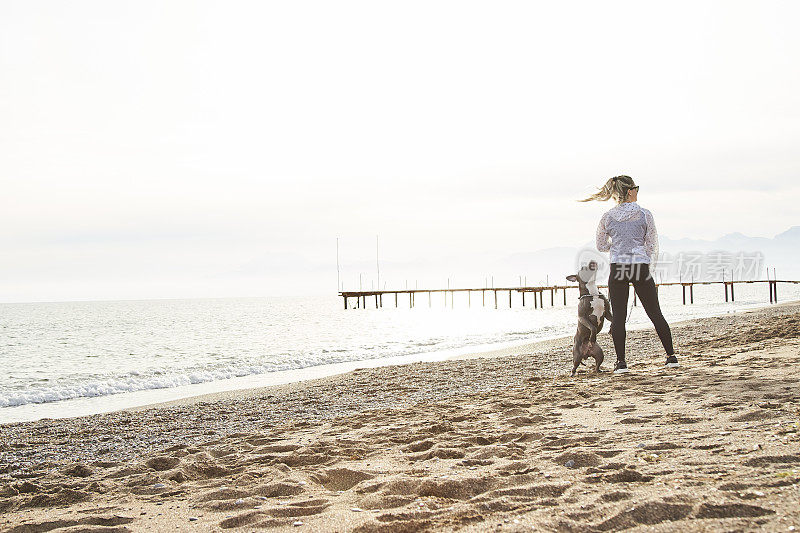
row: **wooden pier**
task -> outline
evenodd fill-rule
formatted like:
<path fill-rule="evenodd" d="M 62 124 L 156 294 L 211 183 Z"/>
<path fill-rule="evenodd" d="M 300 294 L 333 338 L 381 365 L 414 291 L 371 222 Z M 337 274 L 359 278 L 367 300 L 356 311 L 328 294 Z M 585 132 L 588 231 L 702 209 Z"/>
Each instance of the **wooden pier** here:
<path fill-rule="evenodd" d="M 344 309 L 355 308 L 367 309 L 367 298 L 374 298 L 375 308 L 383 308 L 383 296 L 394 297 L 395 308 L 399 306 L 400 295 L 408 300 L 410 309 L 416 306 L 416 295 L 427 296 L 428 307 L 433 307 L 433 293 L 443 293 L 445 308 L 448 303 L 448 293 L 450 306 L 454 307 L 454 294 L 467 292 L 468 304 L 471 308 L 472 293 L 480 293 L 481 306 L 486 307 L 486 293 L 488 292 L 493 300 L 494 309 L 498 308 L 501 297 L 504 301 L 506 292 L 508 296 L 508 308 L 512 307 L 514 293 L 522 293 L 522 306 L 526 306 L 526 295 L 532 294 L 534 308 L 544 308 L 544 294 L 549 293 L 550 306 L 554 306 L 558 295 L 558 291 L 562 291 L 563 305 L 567 305 L 567 290 L 578 290 L 578 285 L 568 285 L 467 288 L 383 290 L 355 291 L 340 291 L 339 296 L 343 297 Z M 689 295 L 689 303 L 694 304 L 693 286 L 698 285 L 723 285 L 725 301 L 735 301 L 734 286 L 738 284 L 768 283 L 770 303 L 778 303 L 777 285 L 781 283 L 790 284 L 799 284 L 798 280 L 741 280 L 737 281 L 704 281 L 656 283 L 656 287 L 682 285 L 683 305 L 687 303 L 687 287 Z M 634 291 L 632 304 L 636 305 L 636 295 Z M 355 305 L 350 305 L 350 298 L 355 298 Z M 598 288 L 608 288 L 605 284 Z"/>

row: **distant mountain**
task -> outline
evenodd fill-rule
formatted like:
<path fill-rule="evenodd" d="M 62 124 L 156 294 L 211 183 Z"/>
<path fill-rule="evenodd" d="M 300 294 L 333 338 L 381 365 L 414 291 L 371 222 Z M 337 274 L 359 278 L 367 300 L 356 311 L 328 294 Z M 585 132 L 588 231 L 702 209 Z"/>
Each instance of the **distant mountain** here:
<path fill-rule="evenodd" d="M 790 242 L 800 244 L 800 226 L 794 226 L 786 231 L 776 235 L 775 240 L 783 242 Z"/>
<path fill-rule="evenodd" d="M 704 251 L 723 249 L 727 250 L 734 249 L 738 251 L 755 251 L 759 250 L 765 246 L 772 246 L 774 239 L 759 237 L 749 237 L 739 232 L 735 232 L 723 236 L 713 241 L 687 238 L 675 239 L 660 235 L 659 244 L 662 251 L 668 250 L 685 251 L 693 250 Z"/>
<path fill-rule="evenodd" d="M 765 269 L 770 268 L 770 277 L 774 268 L 779 279 L 800 279 L 800 226 L 794 226 L 772 238 L 751 237 L 739 232 L 730 233 L 713 240 L 707 240 L 687 238 L 674 239 L 660 235 L 659 249 L 662 254 L 668 254 L 674 257 L 681 253 L 698 252 L 702 254 L 725 252 L 736 255 L 740 252 L 752 257 L 759 253 L 764 257 L 757 278 L 763 278 L 766 274 Z M 530 272 L 538 272 L 569 271 L 573 269 L 578 252 L 582 249 L 595 249 L 595 243 L 588 241 L 581 247 L 563 247 L 546 249 L 533 252 L 512 254 L 497 262 L 496 267 L 505 266 L 509 271 Z"/>

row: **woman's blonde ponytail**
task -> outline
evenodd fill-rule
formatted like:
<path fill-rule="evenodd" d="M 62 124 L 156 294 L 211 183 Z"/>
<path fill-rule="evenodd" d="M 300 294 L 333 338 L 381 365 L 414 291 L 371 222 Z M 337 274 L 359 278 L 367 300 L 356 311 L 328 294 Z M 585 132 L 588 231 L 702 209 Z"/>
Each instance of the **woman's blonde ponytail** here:
<path fill-rule="evenodd" d="M 606 182 L 597 192 L 584 199 L 577 201 L 586 202 L 594 200 L 601 201 L 606 201 L 613 197 L 619 203 L 623 202 L 627 195 L 628 190 L 634 187 L 635 183 L 631 177 L 625 175 L 621 175 L 608 179 Z"/>

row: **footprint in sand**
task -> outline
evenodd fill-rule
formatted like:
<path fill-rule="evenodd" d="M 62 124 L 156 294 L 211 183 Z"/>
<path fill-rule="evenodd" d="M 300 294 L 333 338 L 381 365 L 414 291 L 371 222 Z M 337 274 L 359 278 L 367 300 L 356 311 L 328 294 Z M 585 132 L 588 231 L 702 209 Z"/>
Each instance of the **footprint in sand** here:
<path fill-rule="evenodd" d="M 745 422 L 762 420 L 771 419 L 775 418 L 775 413 L 768 410 L 762 409 L 758 409 L 736 416 L 730 418 L 731 421 L 736 422 Z"/>
<path fill-rule="evenodd" d="M 754 457 L 747 460 L 743 463 L 747 466 L 761 467 L 779 464 L 789 464 L 800 463 L 800 455 L 773 455 L 771 456 L 766 456 Z"/>
<path fill-rule="evenodd" d="M 393 495 L 373 494 L 369 494 L 358 501 L 360 508 L 371 510 L 376 509 L 380 510 L 387 509 L 392 509 L 404 506 L 412 502 L 415 498 L 408 496 Z"/>
<path fill-rule="evenodd" d="M 350 489 L 365 480 L 373 479 L 375 476 L 365 472 L 343 468 L 335 468 L 311 475 L 311 479 L 318 483 L 327 489 L 333 491 L 345 491 Z"/>
<path fill-rule="evenodd" d="M 176 457 L 166 456 L 159 456 L 147 460 L 145 464 L 150 468 L 156 471 L 163 471 L 170 470 L 174 468 L 180 464 L 180 458 Z"/>
<path fill-rule="evenodd" d="M 424 452 L 415 456 L 409 456 L 409 459 L 413 461 L 425 461 L 433 459 L 461 459 L 466 456 L 466 452 L 460 448 L 452 448 L 439 446 L 437 445 L 428 452 Z"/>
<path fill-rule="evenodd" d="M 219 523 L 220 527 L 224 529 L 236 528 L 250 525 L 266 517 L 265 513 L 261 511 L 251 511 L 226 518 Z"/>
<path fill-rule="evenodd" d="M 638 424 L 645 424 L 651 422 L 651 420 L 645 418 L 635 417 L 627 417 L 622 419 L 617 423 L 629 425 Z"/>
<path fill-rule="evenodd" d="M 263 485 L 254 489 L 252 492 L 257 495 L 263 496 L 269 498 L 273 498 L 287 496 L 292 496 L 300 494 L 305 491 L 304 486 L 295 481 L 280 481 Z"/>
<path fill-rule="evenodd" d="M 405 451 L 416 453 L 428 450 L 434 446 L 435 442 L 428 439 L 417 441 L 405 446 Z"/>
<path fill-rule="evenodd" d="M 197 501 L 202 502 L 221 501 L 226 500 L 246 498 L 250 495 L 248 492 L 241 490 L 228 488 L 226 487 L 211 491 L 201 495 L 197 499 Z"/>
<path fill-rule="evenodd" d="M 678 449 L 682 449 L 683 446 L 670 442 L 657 442 L 659 443 L 649 444 L 644 446 L 643 449 L 650 451 L 657 451 Z"/>
<path fill-rule="evenodd" d="M 614 502 L 623 500 L 631 498 L 631 493 L 623 491 L 613 491 L 608 493 L 603 494 L 600 496 L 600 500 L 606 502 Z"/>
<path fill-rule="evenodd" d="M 293 453 L 275 458 L 273 463 L 279 463 L 293 468 L 303 466 L 308 466 L 330 464 L 335 462 L 336 458 L 326 453 L 304 452 L 306 453 Z"/>
<path fill-rule="evenodd" d="M 594 529 L 601 531 L 620 530 L 632 528 L 639 526 L 651 526 L 665 522 L 682 520 L 690 515 L 693 509 L 691 505 L 667 503 L 660 501 L 650 501 L 625 509 L 608 519 L 596 525 Z"/>
<path fill-rule="evenodd" d="M 616 472 L 609 474 L 593 474 L 584 479 L 586 482 L 593 483 L 603 482 L 612 483 L 631 483 L 646 482 L 652 480 L 654 476 L 644 475 L 636 470 L 628 468 L 624 468 Z M 613 465 L 606 465 L 605 469 Z"/>
<path fill-rule="evenodd" d="M 685 424 L 692 424 L 700 422 L 704 419 L 679 413 L 673 413 L 664 417 L 664 423 L 680 425 Z"/>
<path fill-rule="evenodd" d="M 40 522 L 29 522 L 23 523 L 6 530 L 5 533 L 24 533 L 45 532 L 65 528 L 70 528 L 70 531 L 101 531 L 109 533 L 127 532 L 129 529 L 121 526 L 132 523 L 135 519 L 123 516 L 116 515 L 112 516 L 92 516 L 79 519 L 75 519 L 69 520 L 65 519 Z M 98 526 L 102 528 L 87 528 L 78 526 Z"/>
<path fill-rule="evenodd" d="M 73 465 L 72 465 L 65 469 L 64 472 L 67 476 L 74 477 L 85 478 L 90 476 L 94 473 L 94 469 L 82 463 L 78 463 Z"/>
<path fill-rule="evenodd" d="M 557 498 L 563 495 L 569 488 L 571 484 L 557 484 L 543 484 L 529 485 L 505 488 L 494 490 L 487 494 L 475 500 L 475 502 L 492 502 L 500 500 L 508 500 L 518 502 L 531 502 L 535 500 L 540 500 Z"/>
<path fill-rule="evenodd" d="M 767 515 L 776 513 L 775 511 L 757 506 L 739 503 L 725 503 L 719 504 L 703 503 L 699 508 L 696 514 L 696 518 L 719 518 L 750 517 L 755 517 Z"/>
<path fill-rule="evenodd" d="M 417 532 L 430 531 L 433 527 L 433 521 L 431 520 L 405 517 L 401 529 L 391 521 L 384 523 L 375 521 L 363 524 L 353 529 L 353 533 L 383 533 L 406 532 Z"/>
<path fill-rule="evenodd" d="M 381 490 L 382 494 L 392 494 L 404 496 L 427 496 L 447 499 L 464 500 L 472 498 L 493 488 L 500 482 L 496 479 L 480 477 L 480 478 L 444 479 L 427 479 L 419 480 L 411 478 L 403 478 L 387 482 Z"/>
<path fill-rule="evenodd" d="M 596 451 L 597 455 L 604 458 L 611 458 L 616 456 L 623 452 L 625 450 L 621 450 L 610 449 L 606 450 L 600 450 Z"/>
<path fill-rule="evenodd" d="M 531 467 L 529 463 L 524 461 L 513 461 L 499 468 L 497 472 L 499 476 L 516 476 L 523 475 L 539 471 L 539 469 L 535 467 Z"/>
<path fill-rule="evenodd" d="M 568 451 L 557 456 L 552 460 L 556 463 L 563 466 L 570 464 L 569 468 L 575 468 L 592 467 L 600 465 L 602 461 L 601 457 L 595 453 L 578 450 L 576 451 Z"/>
<path fill-rule="evenodd" d="M 25 508 L 37 508 L 66 506 L 91 500 L 91 495 L 87 492 L 66 487 L 61 487 L 50 493 L 40 494 L 35 494 L 32 498 L 25 500 L 21 503 L 20 507 Z"/>
<path fill-rule="evenodd" d="M 560 450 L 597 442 L 601 438 L 596 436 L 585 436 L 577 438 L 568 438 L 553 436 L 549 436 L 547 441 L 542 443 L 542 450 Z"/>
<path fill-rule="evenodd" d="M 323 499 L 313 499 L 309 500 L 296 502 L 291 502 L 285 505 L 271 508 L 265 511 L 268 514 L 275 517 L 292 517 L 309 516 L 321 513 L 330 506 L 330 501 Z"/>
<path fill-rule="evenodd" d="M 513 447 L 505 445 L 488 445 L 471 454 L 468 460 L 477 461 L 483 461 L 495 458 L 520 458 L 524 455 L 524 451 L 521 447 L 515 446 Z"/>

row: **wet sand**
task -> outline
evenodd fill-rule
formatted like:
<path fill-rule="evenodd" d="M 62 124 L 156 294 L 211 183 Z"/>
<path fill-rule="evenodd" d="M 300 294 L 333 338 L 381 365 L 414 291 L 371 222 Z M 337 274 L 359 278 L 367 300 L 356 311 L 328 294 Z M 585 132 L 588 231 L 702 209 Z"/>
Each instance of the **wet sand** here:
<path fill-rule="evenodd" d="M 0 531 L 202 531 L 280 529 L 303 531 L 617 531 L 779 531 L 800 530 L 800 304 L 794 302 L 757 310 L 672 324 L 680 369 L 663 368 L 663 350 L 652 329 L 628 332 L 629 375 L 595 374 L 584 367 L 570 379 L 571 337 L 452 360 L 367 369 L 301 383 L 187 399 L 165 405 L 67 420 L 45 420 L 0 426 Z M 614 352 L 607 329 L 599 337 L 610 369 Z"/>

